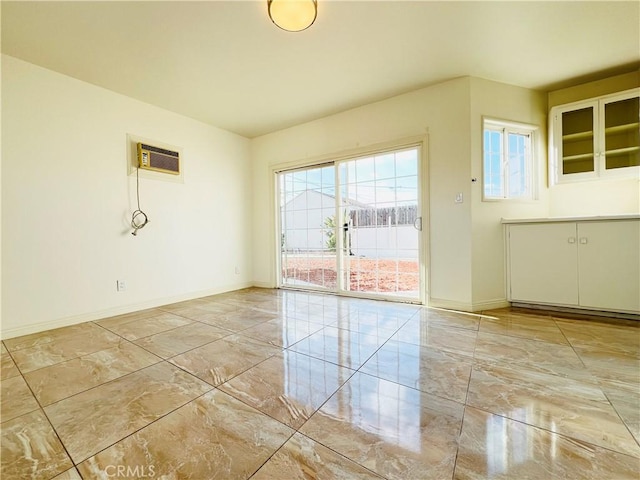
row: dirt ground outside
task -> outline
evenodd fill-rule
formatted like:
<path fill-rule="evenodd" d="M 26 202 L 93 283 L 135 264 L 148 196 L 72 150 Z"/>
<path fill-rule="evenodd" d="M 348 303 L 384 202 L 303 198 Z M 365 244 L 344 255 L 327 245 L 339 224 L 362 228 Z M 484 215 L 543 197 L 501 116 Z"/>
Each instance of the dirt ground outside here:
<path fill-rule="evenodd" d="M 350 275 L 350 290 L 366 292 L 410 292 L 419 290 L 419 265 L 417 260 L 374 259 L 355 257 L 349 257 Z M 337 282 L 336 263 L 335 256 L 287 256 L 286 263 L 283 263 L 283 279 L 288 280 L 292 283 L 307 283 L 328 288 L 335 288 Z"/>

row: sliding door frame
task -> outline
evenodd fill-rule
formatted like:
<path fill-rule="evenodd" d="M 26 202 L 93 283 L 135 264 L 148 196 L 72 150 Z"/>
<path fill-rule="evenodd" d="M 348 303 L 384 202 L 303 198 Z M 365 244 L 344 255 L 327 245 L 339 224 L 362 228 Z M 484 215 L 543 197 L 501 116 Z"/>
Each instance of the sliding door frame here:
<path fill-rule="evenodd" d="M 429 242 L 430 232 L 429 199 L 428 135 L 422 135 L 361 147 L 346 151 L 272 165 L 270 170 L 271 178 L 271 194 L 274 223 L 272 256 L 274 255 L 273 261 L 272 284 L 281 289 L 311 291 L 353 297 L 408 303 L 426 304 L 429 297 L 430 280 L 429 275 L 430 255 Z M 378 293 L 373 294 L 343 289 L 344 283 L 341 257 L 338 250 L 343 248 L 343 241 L 340 233 L 340 222 L 336 220 L 337 237 L 336 253 L 337 283 L 335 290 L 309 287 L 301 288 L 282 284 L 282 248 L 280 238 L 282 229 L 280 197 L 279 174 L 290 171 L 303 170 L 318 167 L 333 165 L 335 169 L 336 181 L 336 219 L 341 219 L 340 209 L 341 193 L 338 187 L 339 163 L 368 156 L 413 147 L 418 149 L 419 206 L 418 215 L 422 220 L 422 228 L 419 234 L 419 295 L 417 299 Z"/>

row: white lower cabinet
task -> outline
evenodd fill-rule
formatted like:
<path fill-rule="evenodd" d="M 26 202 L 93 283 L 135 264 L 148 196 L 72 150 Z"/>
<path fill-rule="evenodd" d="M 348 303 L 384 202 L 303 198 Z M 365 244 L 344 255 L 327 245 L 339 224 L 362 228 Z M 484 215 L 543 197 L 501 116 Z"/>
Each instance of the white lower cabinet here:
<path fill-rule="evenodd" d="M 508 298 L 513 302 L 554 305 L 618 312 L 640 313 L 640 219 L 625 219 L 621 220 L 539 221 L 532 223 L 506 223 L 507 242 Z"/>

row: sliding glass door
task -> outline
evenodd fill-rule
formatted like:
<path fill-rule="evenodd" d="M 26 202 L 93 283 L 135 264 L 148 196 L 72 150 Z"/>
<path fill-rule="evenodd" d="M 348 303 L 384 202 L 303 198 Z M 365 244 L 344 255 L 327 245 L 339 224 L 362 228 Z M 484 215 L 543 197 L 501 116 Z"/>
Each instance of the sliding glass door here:
<path fill-rule="evenodd" d="M 420 216 L 419 147 L 410 147 L 330 163 L 298 170 L 279 172 L 278 177 L 280 204 L 280 285 L 284 287 L 318 289 L 342 293 L 351 292 L 367 296 L 402 299 L 415 301 L 420 300 L 421 284 L 420 252 L 422 220 Z"/>
<path fill-rule="evenodd" d="M 335 217 L 336 207 L 335 168 L 333 164 L 299 170 L 283 172 L 278 175 L 278 182 L 280 193 L 280 203 L 281 219 L 280 223 L 281 279 L 282 286 L 329 290 L 337 290 L 337 269 L 335 235 Z"/>

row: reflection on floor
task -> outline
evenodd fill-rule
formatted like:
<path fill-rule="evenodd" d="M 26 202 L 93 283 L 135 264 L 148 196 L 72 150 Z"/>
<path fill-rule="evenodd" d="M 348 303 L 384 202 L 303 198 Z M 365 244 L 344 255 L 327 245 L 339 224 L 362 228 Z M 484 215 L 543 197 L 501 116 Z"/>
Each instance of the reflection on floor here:
<path fill-rule="evenodd" d="M 6 340 L 2 343 L 1 472 L 2 479 L 145 478 L 236 479 L 355 478 L 433 479 L 553 479 L 637 479 L 640 467 L 640 329 L 634 326 L 504 309 L 473 315 L 407 305 L 288 291 L 248 289 Z"/>

